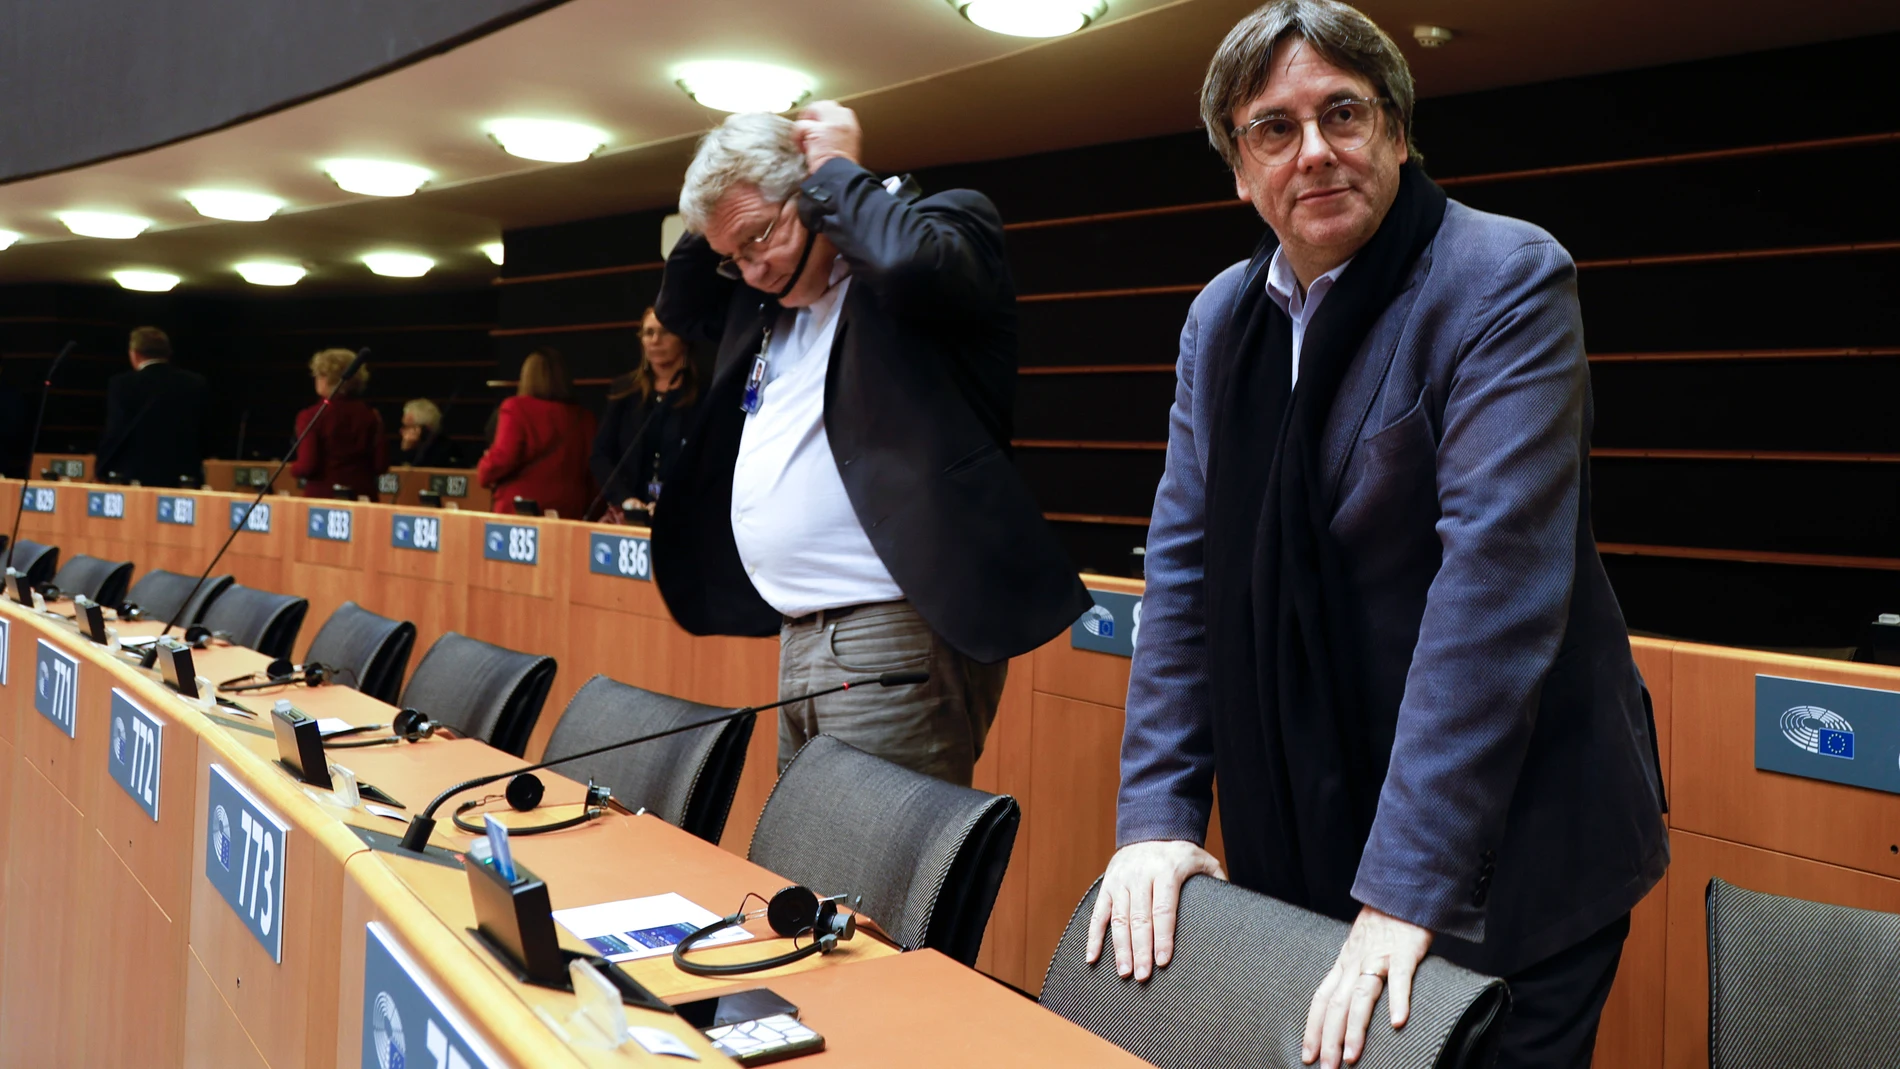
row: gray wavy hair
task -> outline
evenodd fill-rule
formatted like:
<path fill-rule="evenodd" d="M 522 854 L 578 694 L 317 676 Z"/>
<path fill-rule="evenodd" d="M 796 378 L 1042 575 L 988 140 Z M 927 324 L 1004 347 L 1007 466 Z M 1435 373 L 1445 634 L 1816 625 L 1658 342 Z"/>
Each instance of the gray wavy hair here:
<path fill-rule="evenodd" d="M 1231 168 L 1239 168 L 1239 148 L 1232 132 L 1234 110 L 1259 96 L 1268 85 L 1274 48 L 1289 36 L 1301 38 L 1332 66 L 1364 76 L 1387 102 L 1386 109 L 1395 118 L 1413 161 L 1424 160 L 1413 137 L 1414 82 L 1406 62 L 1393 40 L 1359 10 L 1337 0 L 1272 0 L 1241 20 L 1227 35 L 1210 63 L 1201 92 L 1201 115 L 1211 144 Z"/>
<path fill-rule="evenodd" d="M 687 230 L 703 234 L 715 206 L 735 185 L 755 185 L 766 200 L 777 205 L 790 198 L 807 172 L 805 159 L 794 143 L 792 121 L 774 113 L 734 113 L 702 138 L 687 169 L 678 206 Z"/>

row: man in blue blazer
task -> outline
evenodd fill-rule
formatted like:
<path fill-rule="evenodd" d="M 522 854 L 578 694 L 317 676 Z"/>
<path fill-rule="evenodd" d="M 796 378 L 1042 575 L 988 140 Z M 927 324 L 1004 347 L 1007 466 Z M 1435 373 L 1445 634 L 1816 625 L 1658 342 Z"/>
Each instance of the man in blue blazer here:
<path fill-rule="evenodd" d="M 1250 261 L 1227 269 L 1196 299 L 1183 330 L 1167 462 L 1150 526 L 1143 625 L 1128 694 L 1116 852 L 1097 900 L 1091 961 L 1107 941 L 1121 973 L 1143 979 L 1169 959 L 1178 887 L 1191 874 L 1227 875 L 1202 846 L 1218 777 L 1227 866 L 1238 883 L 1353 923 L 1337 964 L 1312 1000 L 1303 1055 L 1328 1067 L 1358 1061 L 1376 1001 L 1387 992 L 1393 1028 L 1407 1020 L 1412 973 L 1428 951 L 1508 979 L 1514 996 L 1500 1066 L 1586 1066 L 1633 907 L 1661 877 L 1669 859 L 1653 718 L 1590 527 L 1590 389 L 1572 259 L 1540 228 L 1452 203 L 1423 175 L 1411 137 L 1412 81 L 1398 50 L 1363 14 L 1334 0 L 1275 0 L 1235 26 L 1211 64 L 1201 103 L 1209 135 L 1271 231 Z"/>

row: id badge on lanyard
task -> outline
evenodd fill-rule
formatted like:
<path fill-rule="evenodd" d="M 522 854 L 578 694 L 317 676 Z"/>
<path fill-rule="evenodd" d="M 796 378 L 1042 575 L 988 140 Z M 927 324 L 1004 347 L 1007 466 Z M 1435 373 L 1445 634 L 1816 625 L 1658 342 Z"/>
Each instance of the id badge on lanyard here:
<path fill-rule="evenodd" d="M 749 415 L 756 414 L 760 408 L 768 367 L 767 355 L 772 335 L 772 329 L 768 326 L 764 331 L 761 345 L 750 370 L 743 391 L 741 409 Z"/>

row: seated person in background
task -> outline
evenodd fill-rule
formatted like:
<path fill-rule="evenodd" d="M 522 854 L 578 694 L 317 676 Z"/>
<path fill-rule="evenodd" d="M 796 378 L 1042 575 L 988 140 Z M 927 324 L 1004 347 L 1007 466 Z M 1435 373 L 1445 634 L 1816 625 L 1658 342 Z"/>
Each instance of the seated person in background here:
<path fill-rule="evenodd" d="M 208 384 L 202 375 L 174 367 L 171 361 L 172 350 L 167 334 L 155 327 L 139 327 L 130 333 L 128 357 L 134 370 L 114 376 L 108 383 L 106 424 L 97 451 L 95 470 L 99 477 L 165 487 L 203 485 L 201 426 L 208 403 Z"/>
<path fill-rule="evenodd" d="M 442 411 L 428 398 L 418 398 L 409 401 L 404 405 L 399 432 L 398 464 L 419 467 L 453 467 L 459 464 L 453 445 L 442 432 Z"/>
<path fill-rule="evenodd" d="M 625 511 L 651 509 L 672 469 L 683 441 L 688 411 L 698 397 L 697 372 L 683 339 L 662 327 L 652 307 L 645 311 L 641 332 L 642 359 L 636 370 L 615 380 L 609 389 L 609 404 L 593 447 L 592 472 L 597 484 L 605 486 L 609 520 L 623 523 Z"/>
<path fill-rule="evenodd" d="M 513 514 L 517 496 L 537 502 L 543 511 L 578 520 L 591 502 L 596 488 L 588 469 L 589 452 L 596 433 L 596 416 L 572 400 L 571 380 L 559 353 L 550 347 L 533 350 L 522 366 L 517 394 L 500 405 L 494 442 L 478 462 L 478 481 L 494 492 L 493 511 Z"/>
<path fill-rule="evenodd" d="M 336 348 L 320 351 L 311 358 L 310 367 L 318 396 L 331 399 L 330 410 L 300 446 L 291 470 L 302 483 L 302 496 L 330 497 L 337 486 L 347 487 L 352 496 L 376 493 L 376 476 L 387 468 L 384 424 L 381 415 L 359 397 L 369 378 L 368 369 L 361 369 L 348 384 L 338 380 L 356 355 L 349 349 Z M 317 404 L 299 412 L 295 430 L 300 435 L 322 406 Z"/>

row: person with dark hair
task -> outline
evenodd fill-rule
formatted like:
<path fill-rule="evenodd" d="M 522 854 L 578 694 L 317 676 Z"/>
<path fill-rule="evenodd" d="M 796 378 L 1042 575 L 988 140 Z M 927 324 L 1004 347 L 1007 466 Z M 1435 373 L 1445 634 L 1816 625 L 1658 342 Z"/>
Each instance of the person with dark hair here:
<path fill-rule="evenodd" d="M 641 332 L 642 358 L 635 370 L 614 380 L 609 389 L 609 404 L 593 446 L 592 470 L 596 483 L 605 487 L 609 522 L 623 522 L 626 512 L 652 509 L 671 474 L 684 439 L 687 412 L 698 398 L 698 374 L 684 340 L 661 325 L 652 307 L 644 313 Z"/>
<path fill-rule="evenodd" d="M 595 486 L 587 464 L 597 427 L 594 414 L 573 401 L 571 378 L 558 351 L 545 347 L 534 350 L 523 363 L 516 395 L 505 400 L 499 408 L 494 441 L 478 462 L 478 482 L 493 492 L 493 511 L 513 515 L 516 497 L 535 502 L 543 511 L 578 520 L 594 496 Z"/>
<path fill-rule="evenodd" d="M 356 356 L 350 349 L 336 348 L 316 352 L 309 364 L 317 395 L 331 399 L 330 410 L 300 446 L 290 471 L 301 481 L 303 497 L 375 495 L 377 476 L 387 469 L 387 446 L 382 415 L 359 397 L 369 378 L 368 368 L 360 369 L 348 383 L 339 380 Z M 298 414 L 295 432 L 300 435 L 322 407 L 321 403 L 309 406 Z"/>
<path fill-rule="evenodd" d="M 1180 885 L 1192 874 L 1209 874 L 1350 923 L 1350 933 L 1309 1004 L 1301 1056 L 1331 1069 L 1362 1057 L 1369 1031 L 1407 1023 L 1415 971 L 1428 952 L 1508 980 L 1513 1004 L 1500 1034 L 1502 1069 L 1587 1067 L 1634 907 L 1662 878 L 1669 859 L 1655 726 L 1622 616 L 1590 531 L 1591 394 L 1573 260 L 1546 231 L 1451 201 L 1421 170 L 1412 131 L 1413 81 L 1398 47 L 1362 13 L 1336 0 L 1276 0 L 1241 20 L 1217 50 L 1203 84 L 1203 125 L 1267 228 L 1252 258 L 1222 271 L 1195 299 L 1182 332 L 1167 457 L 1149 528 L 1143 615 L 1126 704 L 1116 842 L 1091 921 L 1090 961 L 1108 949 L 1120 974 L 1144 981 L 1169 961 Z M 1217 781 L 1225 864 L 1203 849 Z"/>
<path fill-rule="evenodd" d="M 133 370 L 115 376 L 108 382 L 105 427 L 95 454 L 95 472 L 102 480 L 135 482 L 158 487 L 200 486 L 203 482 L 202 424 L 208 408 L 209 388 L 203 375 L 173 366 L 171 341 L 162 329 L 141 326 L 130 333 L 128 358 Z"/>

